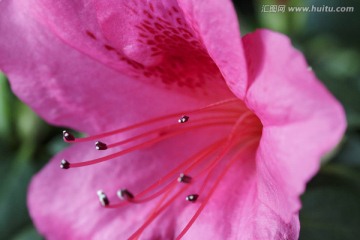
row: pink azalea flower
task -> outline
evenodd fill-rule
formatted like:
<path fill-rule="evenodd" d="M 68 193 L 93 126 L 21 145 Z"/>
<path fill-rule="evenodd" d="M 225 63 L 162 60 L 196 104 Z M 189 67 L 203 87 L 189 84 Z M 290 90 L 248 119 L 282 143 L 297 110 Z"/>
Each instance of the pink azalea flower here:
<path fill-rule="evenodd" d="M 53 158 L 49 164 L 34 177 L 29 189 L 28 204 L 32 218 L 39 232 L 49 239 L 173 239 L 182 237 L 186 239 L 297 239 L 299 232 L 298 212 L 301 206 L 299 195 L 304 192 L 306 183 L 318 170 L 321 157 L 339 142 L 345 127 L 343 109 L 311 72 L 302 54 L 295 50 L 286 36 L 266 30 L 259 30 L 241 39 L 236 16 L 230 1 L 210 0 L 204 1 L 162 0 L 134 1 L 116 0 L 100 1 L 2 0 L 0 22 L 0 67 L 8 75 L 14 92 L 48 122 L 86 132 L 94 137 L 74 139 L 70 133 L 64 132 L 64 139 L 75 144 Z M 99 199 L 105 209 L 95 200 L 97 189 Z M 97 148 L 105 151 L 96 151 L 92 146 L 98 140 Z M 59 169 L 59 163 L 63 158 L 62 167 L 69 170 Z"/>

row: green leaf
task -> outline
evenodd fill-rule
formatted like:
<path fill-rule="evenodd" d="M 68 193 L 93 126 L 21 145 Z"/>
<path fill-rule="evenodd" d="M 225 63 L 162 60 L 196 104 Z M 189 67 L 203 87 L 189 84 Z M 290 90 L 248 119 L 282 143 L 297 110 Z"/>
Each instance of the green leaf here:
<path fill-rule="evenodd" d="M 354 10 L 351 12 L 313 12 L 309 13 L 306 29 L 310 35 L 315 34 L 319 34 L 319 32 L 335 35 L 340 38 L 344 42 L 357 45 L 359 47 L 359 42 L 360 32 L 357 30 L 360 29 L 360 25 L 359 16 L 358 12 L 360 8 L 360 2 L 352 0 L 347 1 L 343 1 L 337 0 L 338 1 L 320 0 L 310 0 L 302 3 L 303 5 L 312 6 L 312 5 L 320 7 L 325 6 L 334 8 L 335 11 L 337 7 L 353 7 Z"/>
<path fill-rule="evenodd" d="M 18 234 L 15 236 L 14 236 L 13 240 L 41 240 L 42 238 L 38 233 L 34 227 L 30 225 L 29 225 Z"/>
<path fill-rule="evenodd" d="M 9 139 L 11 135 L 12 123 L 11 105 L 12 99 L 9 89 L 8 83 L 6 78 L 0 71 L 0 138 L 5 139 Z"/>
<path fill-rule="evenodd" d="M 323 239 L 332 240 L 345 240 L 360 239 L 360 229 L 359 231 L 360 222 L 359 218 L 360 214 L 360 208 L 359 206 L 360 198 L 359 194 L 353 192 L 347 189 L 329 187 L 327 188 L 321 188 L 312 190 L 305 194 L 303 201 L 304 206 L 301 215 L 301 228 L 300 239 L 313 240 Z"/>
<path fill-rule="evenodd" d="M 340 164 L 344 164 L 350 166 L 355 166 L 360 167 L 360 138 L 359 134 L 354 133 L 350 133 L 346 135 L 344 143 L 341 149 L 336 156 L 333 161 Z"/>
<path fill-rule="evenodd" d="M 317 176 L 310 183 L 306 192 L 302 197 L 303 208 L 300 212 L 300 218 L 301 226 L 300 239 L 313 240 L 323 239 L 330 240 L 347 240 L 360 239 L 360 180 L 360 168 L 351 168 L 341 165 L 329 164 L 323 168 Z"/>
<path fill-rule="evenodd" d="M 5 156 L 6 160 L 5 162 L 3 158 L 1 162 L 1 167 L 5 167 L 6 173 L 2 172 L 1 180 L 0 195 L 0 210 L 1 214 L 0 223 L 0 234 L 3 239 L 9 239 L 13 235 L 17 233 L 19 229 L 31 223 L 30 219 L 27 212 L 26 201 L 27 186 L 29 181 L 31 177 L 34 173 L 34 168 L 25 161 L 21 162 L 12 161 L 14 158 L 10 156 Z"/>

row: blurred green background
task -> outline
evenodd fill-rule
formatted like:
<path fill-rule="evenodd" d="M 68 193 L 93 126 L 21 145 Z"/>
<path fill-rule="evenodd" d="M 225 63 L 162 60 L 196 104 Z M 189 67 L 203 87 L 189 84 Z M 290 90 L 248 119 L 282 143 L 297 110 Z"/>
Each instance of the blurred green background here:
<path fill-rule="evenodd" d="M 360 36 L 360 2 L 356 0 L 339 1 L 319 0 L 299 0 L 295 1 L 279 0 L 238 1 L 234 0 L 240 18 L 242 35 L 259 28 L 267 28 L 282 32 L 290 36 L 295 46 L 303 52 L 316 74 L 342 103 L 346 111 L 348 122 L 348 129 L 345 137 L 339 147 L 323 160 L 323 164 L 319 173 L 308 185 L 307 191 L 302 197 L 303 207 L 300 213 L 301 227 L 300 239 L 313 240 L 318 239 L 335 240 L 360 239 Z M 32 175 L 36 173 L 52 156 L 66 146 L 63 142 L 60 129 L 48 125 L 38 117 L 12 94 L 5 76 L 0 75 L 0 184 L 0 239 L 41 239 L 34 228 L 28 215 L 26 204 L 26 195 L 27 187 Z M 354 12 L 290 12 L 288 6 L 313 7 L 354 7 Z M 284 12 L 280 6 L 285 6 Z"/>

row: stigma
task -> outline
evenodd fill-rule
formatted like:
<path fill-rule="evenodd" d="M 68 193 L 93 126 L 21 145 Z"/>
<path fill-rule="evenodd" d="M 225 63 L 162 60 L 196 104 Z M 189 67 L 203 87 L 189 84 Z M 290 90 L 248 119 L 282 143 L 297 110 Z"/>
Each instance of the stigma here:
<path fill-rule="evenodd" d="M 229 99 L 208 105 L 204 107 L 183 112 L 179 112 L 161 116 L 125 127 L 87 137 L 77 138 L 67 130 L 63 130 L 63 138 L 65 142 L 73 144 L 84 142 L 91 142 L 95 143 L 95 149 L 108 154 L 97 158 L 74 162 L 69 159 L 61 159 L 60 168 L 68 171 L 72 169 L 95 166 L 104 162 L 113 161 L 118 161 L 127 154 L 141 149 L 150 148 L 159 143 L 175 138 L 180 138 L 184 135 L 195 135 L 202 130 L 212 134 L 214 128 L 221 129 L 220 137 L 210 135 L 206 137 L 207 145 L 201 149 L 196 150 L 193 154 L 185 159 L 176 162 L 171 170 L 161 176 L 154 175 L 147 187 L 140 191 L 133 191 L 125 186 L 120 186 L 108 195 L 102 190 L 97 191 L 98 200 L 101 206 L 108 209 L 116 209 L 135 204 L 154 204 L 154 209 L 150 215 L 137 230 L 130 235 L 128 239 L 137 239 L 160 214 L 166 211 L 172 206 L 184 202 L 188 203 L 179 205 L 183 207 L 194 205 L 197 209 L 187 224 L 175 239 L 180 239 L 187 232 L 204 209 L 230 169 L 244 156 L 247 151 L 254 150 L 258 145 L 262 130 L 261 121 L 238 99 Z M 125 133 L 128 138 L 122 138 Z"/>

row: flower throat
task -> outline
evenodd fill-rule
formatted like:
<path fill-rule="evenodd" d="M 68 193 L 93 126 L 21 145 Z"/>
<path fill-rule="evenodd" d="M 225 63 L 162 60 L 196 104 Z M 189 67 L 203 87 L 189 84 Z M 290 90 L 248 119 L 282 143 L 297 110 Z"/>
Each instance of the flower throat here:
<path fill-rule="evenodd" d="M 176 165 L 163 176 L 159 176 L 151 185 L 137 193 L 133 193 L 131 189 L 121 188 L 116 193 L 119 200 L 113 202 L 101 189 L 96 192 L 102 206 L 109 209 L 120 208 L 132 204 L 143 204 L 155 201 L 154 207 L 140 227 L 130 235 L 128 239 L 137 239 L 155 219 L 178 201 L 186 201 L 197 205 L 196 210 L 182 230 L 175 239 L 181 239 L 197 219 L 228 172 L 238 161 L 242 161 L 249 151 L 255 151 L 260 139 L 262 128 L 261 121 L 238 99 L 229 99 L 208 105 L 204 107 L 185 112 L 180 112 L 162 116 L 126 127 L 92 136 L 81 138 L 76 138 L 68 131 L 63 131 L 64 142 L 75 143 L 94 141 L 96 150 L 105 151 L 115 148 L 121 149 L 105 156 L 80 162 L 71 162 L 65 159 L 61 160 L 60 168 L 69 169 L 93 165 L 112 160 L 131 152 L 149 147 L 166 140 L 179 137 L 184 134 L 198 134 L 198 131 L 214 128 L 221 129 L 223 134 L 214 138 L 212 142 Z M 116 136 L 130 131 L 137 131 L 131 137 L 108 143 L 102 139 L 109 137 L 116 140 Z M 206 136 L 206 141 L 208 141 L 211 136 Z M 183 211 L 178 208 L 179 214 Z"/>

